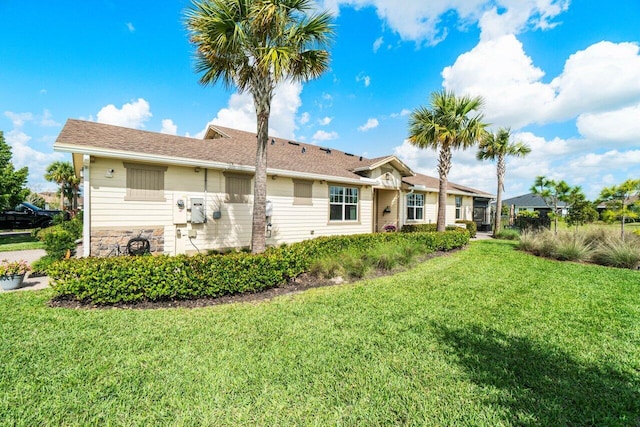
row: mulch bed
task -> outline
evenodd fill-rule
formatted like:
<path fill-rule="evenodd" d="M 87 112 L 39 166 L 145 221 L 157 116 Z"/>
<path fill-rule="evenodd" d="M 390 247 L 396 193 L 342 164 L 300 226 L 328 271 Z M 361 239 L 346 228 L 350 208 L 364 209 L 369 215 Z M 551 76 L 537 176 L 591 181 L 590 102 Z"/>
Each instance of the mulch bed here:
<path fill-rule="evenodd" d="M 196 308 L 235 303 L 255 303 L 269 300 L 278 296 L 298 293 L 309 289 L 336 285 L 346 283 L 354 283 L 339 279 L 329 279 L 319 278 L 305 273 L 278 287 L 259 292 L 231 295 L 212 298 L 203 298 L 184 300 L 156 301 L 144 301 L 133 303 L 123 303 L 104 305 L 95 304 L 90 301 L 79 301 L 68 297 L 54 298 L 49 302 L 49 306 L 54 307 L 78 309 L 149 309 L 172 308 Z M 382 277 L 392 275 L 411 268 L 409 266 L 392 270 L 377 270 L 369 274 L 366 279 Z M 447 256 L 462 249 L 456 249 L 448 252 L 440 251 L 418 257 L 414 265 L 439 256 Z M 364 279 L 359 279 L 353 282 L 356 282 Z"/>

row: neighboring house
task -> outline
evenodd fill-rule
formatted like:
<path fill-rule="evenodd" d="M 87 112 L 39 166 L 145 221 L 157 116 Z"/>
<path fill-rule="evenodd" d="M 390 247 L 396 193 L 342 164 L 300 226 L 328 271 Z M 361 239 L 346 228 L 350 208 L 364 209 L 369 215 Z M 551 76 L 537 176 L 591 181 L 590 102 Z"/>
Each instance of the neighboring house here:
<path fill-rule="evenodd" d="M 545 216 L 552 211 L 541 196 L 533 193 L 529 193 L 527 194 L 503 200 L 503 205 L 510 209 L 515 216 L 520 212 L 525 211 L 535 211 L 539 212 L 541 216 Z M 559 213 L 564 217 L 567 213 L 567 203 L 560 201 L 558 203 Z"/>
<path fill-rule="evenodd" d="M 605 210 L 609 209 L 609 208 L 605 202 L 600 202 L 596 207 L 597 212 L 601 215 Z M 637 204 L 640 198 L 639 196 L 635 195 L 631 196 L 627 202 L 627 206 L 630 206 L 634 204 Z"/>
<path fill-rule="evenodd" d="M 171 254 L 192 253 L 209 250 L 247 247 L 250 243 L 256 137 L 253 133 L 211 125 L 203 139 L 188 138 L 70 119 L 63 128 L 54 146 L 57 151 L 71 153 L 76 173 L 82 177 L 84 201 L 84 255 L 103 256 L 115 253 L 116 247 L 139 235 L 150 240 L 152 252 Z M 278 138 L 269 138 L 268 155 L 267 209 L 268 225 L 266 232 L 268 245 L 294 242 L 319 236 L 365 233 L 383 231 L 385 226 L 392 225 L 398 228 L 407 223 L 436 223 L 438 179 L 416 174 L 395 156 L 370 159 L 335 150 Z M 480 225 L 489 223 L 488 205 L 493 195 L 450 182 L 447 207 L 447 224 L 454 224 L 457 219 L 472 220 L 475 212 Z"/>

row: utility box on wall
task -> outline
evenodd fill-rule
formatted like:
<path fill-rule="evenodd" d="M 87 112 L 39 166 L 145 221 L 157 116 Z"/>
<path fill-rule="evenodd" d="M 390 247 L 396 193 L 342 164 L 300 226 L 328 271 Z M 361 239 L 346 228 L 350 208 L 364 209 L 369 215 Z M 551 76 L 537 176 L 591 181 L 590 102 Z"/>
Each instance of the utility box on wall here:
<path fill-rule="evenodd" d="M 190 198 L 191 224 L 197 224 L 204 223 L 206 220 L 204 205 L 204 198 Z"/>
<path fill-rule="evenodd" d="M 187 204 L 187 199 L 186 195 L 174 194 L 173 197 L 173 224 L 187 224 L 187 209 L 186 202 Z"/>

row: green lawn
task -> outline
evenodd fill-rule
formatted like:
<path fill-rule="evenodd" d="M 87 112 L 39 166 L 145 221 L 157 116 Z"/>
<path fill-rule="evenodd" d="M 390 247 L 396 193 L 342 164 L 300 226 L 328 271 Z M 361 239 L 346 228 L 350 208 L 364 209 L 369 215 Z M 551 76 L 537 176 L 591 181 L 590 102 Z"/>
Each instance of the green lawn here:
<path fill-rule="evenodd" d="M 44 247 L 43 243 L 34 237 L 29 234 L 23 233 L 18 234 L 7 234 L 0 236 L 0 252 L 13 251 L 32 249 L 43 249 Z"/>
<path fill-rule="evenodd" d="M 348 425 L 487 425 L 615 425 L 637 426 L 640 421 L 640 272 L 551 261 L 517 252 L 508 241 L 474 241 L 469 249 L 427 261 L 414 269 L 394 276 L 352 284 L 316 289 L 266 302 L 227 305 L 200 309 L 102 310 L 51 309 L 46 306 L 50 291 L 4 293 L 0 295 L 0 425 Z"/>

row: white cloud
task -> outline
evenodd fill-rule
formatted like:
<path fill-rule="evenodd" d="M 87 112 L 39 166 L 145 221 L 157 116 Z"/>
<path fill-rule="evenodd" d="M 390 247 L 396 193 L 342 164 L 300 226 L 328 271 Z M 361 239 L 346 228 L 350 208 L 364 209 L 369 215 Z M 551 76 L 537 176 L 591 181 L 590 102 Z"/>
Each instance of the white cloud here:
<path fill-rule="evenodd" d="M 486 120 L 498 126 L 508 126 L 518 128 L 534 121 L 541 116 L 554 97 L 554 90 L 541 82 L 544 72 L 533 65 L 531 58 L 526 55 L 520 42 L 512 34 L 494 40 L 479 43 L 474 49 L 459 56 L 453 65 L 445 68 L 442 73 L 444 87 L 457 93 L 483 97 L 485 101 L 484 111 Z"/>
<path fill-rule="evenodd" d="M 328 125 L 332 122 L 332 118 L 327 116 L 323 118 L 318 121 L 320 125 L 324 126 Z"/>
<path fill-rule="evenodd" d="M 382 36 L 380 37 L 374 41 L 373 46 L 373 52 L 375 53 L 379 50 L 383 43 L 383 38 Z"/>
<path fill-rule="evenodd" d="M 449 30 L 441 23 L 445 14 L 455 13 L 463 26 L 479 21 L 484 39 L 522 31 L 528 28 L 541 29 L 551 28 L 554 24 L 551 20 L 568 8 L 569 0 L 434 0 L 426 1 L 404 0 L 324 0 L 323 7 L 337 14 L 340 7 L 353 7 L 357 9 L 367 7 L 375 7 L 378 17 L 404 40 L 408 40 L 435 45 L 446 38 Z"/>
<path fill-rule="evenodd" d="M 550 119 L 568 119 L 580 113 L 591 112 L 600 112 L 627 106 L 640 100 L 640 47 L 634 43 L 623 43 L 599 42 L 570 56 L 566 62 L 562 74 L 554 79 L 549 86 L 557 92 L 557 96 L 549 111 Z"/>
<path fill-rule="evenodd" d="M 640 144 L 640 104 L 615 111 L 601 113 L 586 113 L 579 116 L 577 120 L 577 126 L 580 134 L 590 140 L 600 142 L 617 142 L 636 145 Z"/>
<path fill-rule="evenodd" d="M 573 148 L 568 141 L 558 138 L 549 141 L 530 132 L 514 133 L 513 140 L 523 142 L 529 145 L 533 152 L 524 158 L 507 157 L 506 193 L 512 196 L 528 192 L 536 176 L 543 175 L 556 179 L 567 179 L 574 186 L 577 182 L 572 182 L 572 178 L 565 164 L 568 160 Z M 476 147 L 463 151 L 457 150 L 453 152 L 453 165 L 448 178 L 453 182 L 492 193 L 496 193 L 496 165 L 492 161 L 480 162 L 476 160 Z M 405 140 L 403 144 L 394 148 L 394 154 L 415 171 L 434 177 L 438 176 L 437 166 L 438 154 L 437 150 L 419 148 Z"/>
<path fill-rule="evenodd" d="M 135 27 L 134 26 L 131 22 L 127 22 L 126 24 L 125 22 L 125 25 L 127 28 L 129 32 L 133 32 L 135 31 Z"/>
<path fill-rule="evenodd" d="M 567 161 L 564 167 L 569 183 L 573 185 L 581 185 L 589 198 L 595 199 L 602 189 L 607 186 L 620 183 L 629 178 L 637 179 L 640 170 L 638 165 L 640 165 L 640 150 L 621 151 L 617 150 L 611 150 L 601 154 L 593 153 L 587 153 Z M 615 172 L 615 177 L 611 172 Z"/>
<path fill-rule="evenodd" d="M 335 132 L 327 132 L 323 130 L 319 130 L 313 135 L 312 139 L 317 142 L 320 141 L 325 141 L 334 140 L 338 138 L 340 136 Z"/>
<path fill-rule="evenodd" d="M 45 109 L 43 113 L 43 115 L 40 121 L 40 125 L 46 127 L 55 127 L 60 126 L 60 123 L 59 123 L 54 120 L 53 119 L 51 114 L 50 111 Z"/>
<path fill-rule="evenodd" d="M 125 104 L 119 109 L 112 104 L 110 104 L 102 108 L 97 114 L 97 122 L 102 123 L 138 129 L 144 128 L 144 123 L 149 120 L 152 116 L 148 102 L 142 98 Z"/>
<path fill-rule="evenodd" d="M 548 84 L 541 81 L 545 73 L 534 65 L 530 57 L 524 52 L 522 44 L 512 34 L 488 41 L 481 42 L 472 50 L 459 56 L 453 65 L 443 69 L 444 87 L 460 94 L 481 95 L 486 101 L 485 111 L 486 119 L 497 126 L 510 126 L 516 129 L 532 123 L 560 122 L 577 116 L 581 114 L 619 109 L 640 101 L 640 62 L 639 47 L 631 43 L 614 44 L 607 42 L 600 42 L 574 54 L 567 60 L 562 74 Z"/>
<path fill-rule="evenodd" d="M 295 139 L 295 120 L 297 111 L 302 103 L 300 97 L 303 87 L 301 83 L 284 82 L 277 85 L 271 105 L 271 112 L 269 122 L 269 134 L 283 138 Z M 227 107 L 220 110 L 217 115 L 196 137 L 202 138 L 209 124 L 218 125 L 247 131 L 256 133 L 257 127 L 257 120 L 252 96 L 248 92 L 231 94 Z"/>
<path fill-rule="evenodd" d="M 391 116 L 393 118 L 408 116 L 411 112 L 409 109 L 403 109 L 398 113 L 392 113 Z"/>
<path fill-rule="evenodd" d="M 32 186 L 41 184 L 50 189 L 51 184 L 46 184 L 43 178 L 47 166 L 54 161 L 64 159 L 64 154 L 55 152 L 51 153 L 46 153 L 36 150 L 28 144 L 32 138 L 17 128 L 5 133 L 6 141 L 12 148 L 12 161 L 17 169 L 27 166 L 29 170 L 28 183 Z"/>
<path fill-rule="evenodd" d="M 170 119 L 163 119 L 162 122 L 162 127 L 160 131 L 161 133 L 173 135 L 177 135 L 177 125 Z"/>
<path fill-rule="evenodd" d="M 369 118 L 365 124 L 359 127 L 358 128 L 359 131 L 364 132 L 369 131 L 367 130 L 373 129 L 379 126 L 379 122 L 377 119 L 373 118 Z"/>
<path fill-rule="evenodd" d="M 18 128 L 23 126 L 26 122 L 34 120 L 33 114 L 29 112 L 21 113 L 16 113 L 9 111 L 7 111 L 3 114 L 7 117 L 12 121 L 14 127 Z"/>
<path fill-rule="evenodd" d="M 569 0 L 561 0 L 557 1 L 549 0 L 503 0 L 497 3 L 501 6 L 500 12 L 495 6 L 483 13 L 478 25 L 481 27 L 481 40 L 487 41 L 507 35 L 520 33 L 529 26 L 535 29 L 541 29 L 546 30 L 558 25 L 552 21 L 555 17 L 568 9 L 569 4 Z"/>
<path fill-rule="evenodd" d="M 356 77 L 356 82 L 363 82 L 363 83 L 365 87 L 369 87 L 369 86 L 371 82 L 370 76 L 369 76 L 362 73 L 357 76 Z"/>
<path fill-rule="evenodd" d="M 302 125 L 303 125 L 307 124 L 310 120 L 310 115 L 308 112 L 304 112 L 300 117 L 299 119 L 299 123 Z"/>

